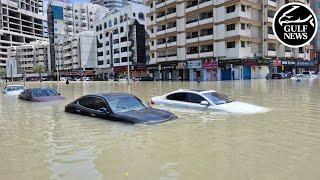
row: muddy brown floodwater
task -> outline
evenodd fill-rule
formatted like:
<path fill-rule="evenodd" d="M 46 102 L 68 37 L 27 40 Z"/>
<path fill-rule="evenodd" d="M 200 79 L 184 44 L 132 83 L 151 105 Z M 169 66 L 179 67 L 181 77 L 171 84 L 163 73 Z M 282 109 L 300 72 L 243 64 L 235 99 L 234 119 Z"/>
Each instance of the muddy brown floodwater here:
<path fill-rule="evenodd" d="M 309 80 L 305 79 L 300 83 L 284 80 L 275 80 L 271 82 L 264 80 L 212 82 L 201 82 L 199 86 L 195 83 L 185 82 L 139 82 L 131 84 L 130 89 L 124 82 L 72 82 L 68 85 L 61 83 L 59 87 L 61 94 L 67 99 L 57 103 L 31 103 L 18 100 L 16 96 L 6 96 L 0 93 L 0 179 L 143 179 L 179 180 L 192 179 L 247 180 L 298 180 L 303 179 L 318 180 L 320 176 L 320 79 Z M 268 113 L 238 116 L 234 115 L 217 115 L 205 112 L 181 112 L 173 110 L 175 114 L 179 116 L 178 120 L 167 123 L 146 126 L 125 124 L 65 113 L 64 106 L 75 99 L 90 92 L 130 92 L 148 102 L 151 97 L 163 94 L 180 88 L 193 89 L 213 89 L 223 93 L 234 99 L 266 107 L 272 109 Z M 28 83 L 27 87 L 57 87 L 56 82 Z M 5 86 L 1 83 L 0 90 Z"/>

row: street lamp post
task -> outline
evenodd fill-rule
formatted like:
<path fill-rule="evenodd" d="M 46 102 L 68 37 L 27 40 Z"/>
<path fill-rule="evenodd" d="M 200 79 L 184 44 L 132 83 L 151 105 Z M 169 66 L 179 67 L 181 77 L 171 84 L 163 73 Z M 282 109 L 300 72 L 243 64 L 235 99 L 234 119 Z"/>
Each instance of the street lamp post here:
<path fill-rule="evenodd" d="M 129 57 L 129 30 L 130 26 L 129 28 L 129 22 L 130 18 L 128 18 L 127 21 L 127 35 L 126 33 L 127 37 L 127 67 L 128 81 L 128 86 L 130 83 L 130 72 Z"/>

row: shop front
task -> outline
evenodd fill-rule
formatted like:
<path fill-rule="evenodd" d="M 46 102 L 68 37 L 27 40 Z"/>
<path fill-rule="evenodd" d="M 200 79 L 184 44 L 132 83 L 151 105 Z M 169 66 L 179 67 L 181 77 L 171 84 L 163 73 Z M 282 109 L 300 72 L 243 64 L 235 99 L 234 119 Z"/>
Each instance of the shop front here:
<path fill-rule="evenodd" d="M 289 73 L 290 71 L 293 75 L 294 74 L 296 73 L 296 62 L 294 60 L 288 59 L 283 60 L 281 61 L 282 67 L 282 72 Z"/>
<path fill-rule="evenodd" d="M 179 80 L 184 81 L 188 81 L 189 79 L 189 71 L 187 66 L 187 62 L 185 61 L 183 62 L 178 62 L 177 69 L 179 72 Z"/>
<path fill-rule="evenodd" d="M 114 77 L 119 78 L 127 77 L 127 66 L 117 66 L 113 68 L 114 73 Z"/>
<path fill-rule="evenodd" d="M 131 76 L 134 77 L 144 77 L 148 76 L 147 69 L 146 65 L 144 64 L 136 64 L 131 67 L 132 68 L 133 66 L 133 71 Z"/>
<path fill-rule="evenodd" d="M 195 81 L 202 80 L 203 82 L 203 76 L 200 74 L 204 74 L 200 71 L 204 71 L 202 69 L 202 61 L 200 60 L 196 60 L 194 61 L 188 61 L 187 65 L 189 70 L 189 80 L 191 81 Z"/>
<path fill-rule="evenodd" d="M 272 66 L 271 71 L 270 73 L 272 74 L 273 73 L 277 73 L 281 72 L 281 60 L 277 58 L 273 60 L 272 59 L 271 66 L 272 64 L 271 68 Z"/>
<path fill-rule="evenodd" d="M 147 67 L 147 70 L 148 76 L 154 78 L 152 79 L 157 80 L 161 79 L 160 76 L 160 72 L 158 70 L 158 66 L 157 64 L 153 64 L 151 65 L 147 65 L 146 69 Z"/>
<path fill-rule="evenodd" d="M 160 74 L 161 80 L 167 81 L 168 80 L 179 80 L 179 71 L 180 70 L 176 69 L 177 65 L 177 63 L 168 63 L 164 64 L 164 63 L 160 65 Z"/>
<path fill-rule="evenodd" d="M 230 60 L 218 60 L 218 80 L 236 80 L 243 79 L 243 71 L 242 60 L 240 59 L 234 59 Z"/>
<path fill-rule="evenodd" d="M 296 74 L 300 74 L 304 72 L 305 71 L 312 71 L 314 67 L 314 61 L 302 60 L 300 60 L 296 62 Z"/>
<path fill-rule="evenodd" d="M 217 61 L 213 60 L 207 60 L 202 63 L 203 75 L 203 79 L 206 81 L 216 81 L 217 79 L 217 69 L 218 65 Z"/>

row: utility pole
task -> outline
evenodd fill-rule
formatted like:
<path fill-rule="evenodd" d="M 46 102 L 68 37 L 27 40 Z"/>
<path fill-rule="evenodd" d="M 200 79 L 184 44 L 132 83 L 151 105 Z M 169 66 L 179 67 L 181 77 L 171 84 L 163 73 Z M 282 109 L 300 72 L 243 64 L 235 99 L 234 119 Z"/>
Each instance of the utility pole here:
<path fill-rule="evenodd" d="M 130 72 L 129 57 L 129 41 L 130 43 L 129 38 L 129 27 L 130 29 L 129 25 L 129 21 L 130 19 L 128 16 L 127 23 L 127 67 L 128 81 L 128 85 L 130 85 Z"/>

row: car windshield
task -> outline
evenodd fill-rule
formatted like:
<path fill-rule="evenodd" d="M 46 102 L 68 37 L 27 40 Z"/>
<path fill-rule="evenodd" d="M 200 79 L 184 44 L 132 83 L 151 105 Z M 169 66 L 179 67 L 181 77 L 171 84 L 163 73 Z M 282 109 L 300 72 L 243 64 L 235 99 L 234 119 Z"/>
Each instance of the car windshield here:
<path fill-rule="evenodd" d="M 20 90 L 24 90 L 24 87 L 22 86 L 9 86 L 5 89 L 8 91 L 13 91 Z"/>
<path fill-rule="evenodd" d="M 148 107 L 136 98 L 131 96 L 110 96 L 112 97 L 108 97 L 107 99 L 111 108 L 114 113 L 126 112 L 130 111 L 146 109 Z"/>
<path fill-rule="evenodd" d="M 37 90 L 33 90 L 32 93 L 33 97 L 38 97 L 53 96 L 59 96 L 59 95 L 55 90 L 51 89 L 35 89 Z"/>
<path fill-rule="evenodd" d="M 211 92 L 209 93 L 204 93 L 203 95 L 206 97 L 215 104 L 217 105 L 229 103 L 234 101 L 233 100 L 225 95 L 217 93 L 218 92 Z"/>

